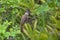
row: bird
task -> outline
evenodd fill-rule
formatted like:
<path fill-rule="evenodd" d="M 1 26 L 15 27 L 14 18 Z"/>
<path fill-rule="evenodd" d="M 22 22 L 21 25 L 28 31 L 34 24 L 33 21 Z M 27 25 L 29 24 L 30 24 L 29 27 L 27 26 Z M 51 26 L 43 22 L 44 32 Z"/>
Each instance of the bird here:
<path fill-rule="evenodd" d="M 32 21 L 36 19 L 35 16 L 31 15 L 31 11 L 28 9 L 26 9 L 26 11 L 24 15 L 22 15 L 20 23 L 21 27 L 20 26 L 21 30 L 21 33 L 25 34 L 28 38 L 29 36 L 29 40 L 30 39 L 29 35 L 25 28 L 24 29 L 24 24 L 27 23 L 29 23 L 30 24 L 32 29 L 33 29 L 32 25 Z"/>
<path fill-rule="evenodd" d="M 21 32 L 25 31 L 24 30 L 24 24 L 28 21 L 28 17 L 30 14 L 30 10 L 28 9 L 27 8 L 25 13 L 21 18 L 20 24 L 21 26 Z"/>

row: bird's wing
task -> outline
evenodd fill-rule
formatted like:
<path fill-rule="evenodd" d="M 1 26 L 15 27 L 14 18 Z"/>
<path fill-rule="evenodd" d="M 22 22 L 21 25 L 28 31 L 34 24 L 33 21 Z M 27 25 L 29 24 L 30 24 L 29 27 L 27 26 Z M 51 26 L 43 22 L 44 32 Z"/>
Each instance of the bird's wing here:
<path fill-rule="evenodd" d="M 21 25 L 25 25 L 24 24 L 27 19 L 27 16 L 25 15 L 23 15 L 20 22 Z"/>

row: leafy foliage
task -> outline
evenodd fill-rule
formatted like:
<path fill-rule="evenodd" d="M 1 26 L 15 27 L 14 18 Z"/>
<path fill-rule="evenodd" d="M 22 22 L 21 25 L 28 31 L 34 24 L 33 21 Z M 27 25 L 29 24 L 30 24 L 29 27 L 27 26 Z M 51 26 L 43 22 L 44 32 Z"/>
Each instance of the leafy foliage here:
<path fill-rule="evenodd" d="M 60 35 L 59 31 L 60 33 L 60 1 L 58 0 L 0 0 L 0 33 L 1 37 L 0 35 L 0 40 L 5 40 L 9 39 L 10 35 L 11 36 L 16 40 L 30 40 L 28 39 L 33 40 L 60 40 L 59 37 L 60 37 L 59 33 Z M 31 12 L 31 16 L 32 15 L 36 17 L 36 19 L 32 21 L 32 25 L 28 23 L 24 24 L 24 29 L 25 27 L 24 32 L 27 34 L 23 34 L 20 29 L 20 23 L 21 17 L 25 12 L 27 7 L 28 8 L 29 8 Z"/>

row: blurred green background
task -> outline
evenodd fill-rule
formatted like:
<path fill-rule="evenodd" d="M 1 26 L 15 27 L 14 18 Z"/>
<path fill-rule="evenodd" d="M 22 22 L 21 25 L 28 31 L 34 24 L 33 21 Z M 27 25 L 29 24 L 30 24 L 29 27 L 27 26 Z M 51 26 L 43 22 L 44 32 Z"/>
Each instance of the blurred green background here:
<path fill-rule="evenodd" d="M 0 0 L 0 40 L 60 40 L 60 0 Z M 21 28 L 20 25 L 20 21 L 23 14 L 24 16 L 24 14 L 26 10 L 26 8 L 29 8 L 31 11 L 31 15 L 36 17 L 38 18 L 32 21 L 32 25 L 28 23 L 24 25 L 26 30 L 25 30 L 27 34 L 27 35 L 22 33 L 20 29 Z M 31 28 L 32 26 L 33 28 L 34 29 Z"/>

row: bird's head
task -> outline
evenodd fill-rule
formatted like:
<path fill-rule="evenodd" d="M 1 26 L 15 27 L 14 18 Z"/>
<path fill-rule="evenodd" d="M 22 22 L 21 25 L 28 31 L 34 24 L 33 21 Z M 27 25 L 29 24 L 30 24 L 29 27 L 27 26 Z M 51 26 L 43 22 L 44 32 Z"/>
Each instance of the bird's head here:
<path fill-rule="evenodd" d="M 29 9 L 26 9 L 26 10 L 25 14 L 27 15 L 31 15 L 29 14 L 31 13 Z"/>

